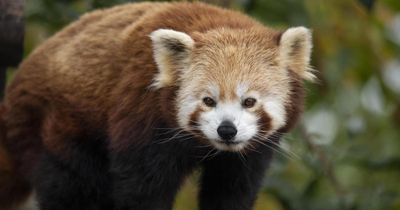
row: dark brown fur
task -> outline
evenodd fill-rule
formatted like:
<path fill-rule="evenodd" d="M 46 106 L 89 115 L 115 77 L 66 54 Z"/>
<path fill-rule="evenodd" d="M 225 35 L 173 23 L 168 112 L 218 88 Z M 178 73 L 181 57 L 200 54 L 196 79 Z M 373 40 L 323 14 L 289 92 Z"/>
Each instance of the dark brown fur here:
<path fill-rule="evenodd" d="M 286 104 L 285 108 L 287 117 L 287 121 L 285 126 L 284 127 L 279 129 L 278 132 L 285 133 L 289 132 L 296 124 L 299 120 L 300 117 L 303 112 L 304 108 L 304 103 L 305 93 L 303 85 L 303 81 L 294 73 L 290 71 L 289 70 L 291 80 L 290 85 L 291 89 L 290 94 L 290 100 L 289 98 L 290 103 Z"/>

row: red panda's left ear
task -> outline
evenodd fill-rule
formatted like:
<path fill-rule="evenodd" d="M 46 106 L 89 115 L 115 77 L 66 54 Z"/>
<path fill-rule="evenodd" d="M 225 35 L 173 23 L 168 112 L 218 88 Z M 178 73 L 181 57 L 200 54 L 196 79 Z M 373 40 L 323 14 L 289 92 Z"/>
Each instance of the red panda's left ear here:
<path fill-rule="evenodd" d="M 157 65 L 158 69 L 158 73 L 154 79 L 152 86 L 154 88 L 160 88 L 174 85 L 178 77 L 179 71 L 187 67 L 191 51 L 194 45 L 194 41 L 188 34 L 169 29 L 159 29 L 149 34 L 153 44 L 153 56 Z"/>
<path fill-rule="evenodd" d="M 304 27 L 293 27 L 285 31 L 281 36 L 279 43 L 279 58 L 280 62 L 283 67 L 295 72 L 297 74 L 302 78 L 308 80 L 312 81 L 315 79 L 315 75 L 311 72 L 314 70 L 310 67 L 310 60 L 312 48 L 312 35 L 310 30 Z"/>

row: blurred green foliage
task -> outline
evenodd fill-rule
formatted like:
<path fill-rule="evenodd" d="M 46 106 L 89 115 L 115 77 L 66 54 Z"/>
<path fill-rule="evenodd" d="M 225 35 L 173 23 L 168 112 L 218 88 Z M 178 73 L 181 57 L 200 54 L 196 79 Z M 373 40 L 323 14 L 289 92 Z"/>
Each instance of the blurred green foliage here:
<path fill-rule="evenodd" d="M 257 202 L 256 210 L 373 210 L 400 210 L 400 0 L 383 0 L 379 1 L 367 0 L 338 0 L 332 1 L 310 0 L 236 0 L 220 0 L 209 2 L 243 11 L 268 25 L 283 29 L 290 26 L 304 25 L 313 29 L 314 41 L 313 65 L 317 71 L 319 80 L 317 84 L 307 84 L 308 90 L 307 110 L 299 127 L 282 141 L 281 150 L 277 153 L 265 180 L 264 188 Z M 27 29 L 26 46 L 26 54 L 52 34 L 87 11 L 119 4 L 128 1 L 122 0 L 28 0 L 26 10 Z M 183 188 L 177 199 L 175 210 L 196 209 L 196 188 L 197 176 L 193 176 Z"/>

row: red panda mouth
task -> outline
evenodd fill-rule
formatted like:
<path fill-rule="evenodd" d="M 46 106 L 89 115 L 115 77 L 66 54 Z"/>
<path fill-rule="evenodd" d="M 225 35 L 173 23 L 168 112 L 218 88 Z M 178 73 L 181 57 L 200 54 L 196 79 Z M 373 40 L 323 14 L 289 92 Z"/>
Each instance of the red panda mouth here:
<path fill-rule="evenodd" d="M 221 142 L 227 145 L 237 145 L 243 143 L 243 141 L 233 141 L 235 142 L 229 141 L 231 142 Z"/>
<path fill-rule="evenodd" d="M 245 147 L 246 149 L 246 142 L 244 141 L 234 141 L 228 142 L 216 140 L 211 140 L 213 141 L 210 141 L 213 146 L 217 149 L 224 151 L 228 151 L 235 152 L 243 150 Z"/>

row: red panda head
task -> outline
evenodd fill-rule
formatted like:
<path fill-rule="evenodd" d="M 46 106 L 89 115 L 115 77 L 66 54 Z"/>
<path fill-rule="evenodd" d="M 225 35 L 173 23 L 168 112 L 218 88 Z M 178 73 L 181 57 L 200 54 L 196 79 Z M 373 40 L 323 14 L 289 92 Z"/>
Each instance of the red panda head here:
<path fill-rule="evenodd" d="M 151 85 L 155 88 L 162 88 L 168 86 L 179 86 L 175 101 L 177 113 L 176 119 L 180 127 L 185 130 L 208 140 L 210 144 L 221 150 L 238 151 L 261 139 L 267 140 L 270 135 L 283 128 L 292 121 L 288 112 L 295 106 L 303 106 L 294 102 L 292 83 L 294 78 L 300 78 L 312 80 L 314 77 L 309 68 L 310 55 L 312 46 L 310 31 L 302 26 L 289 29 L 282 33 L 263 28 L 249 29 L 217 29 L 202 33 L 194 33 L 190 35 L 185 33 L 167 29 L 160 29 L 153 32 L 150 36 L 153 42 L 154 56 L 159 71 Z"/>

